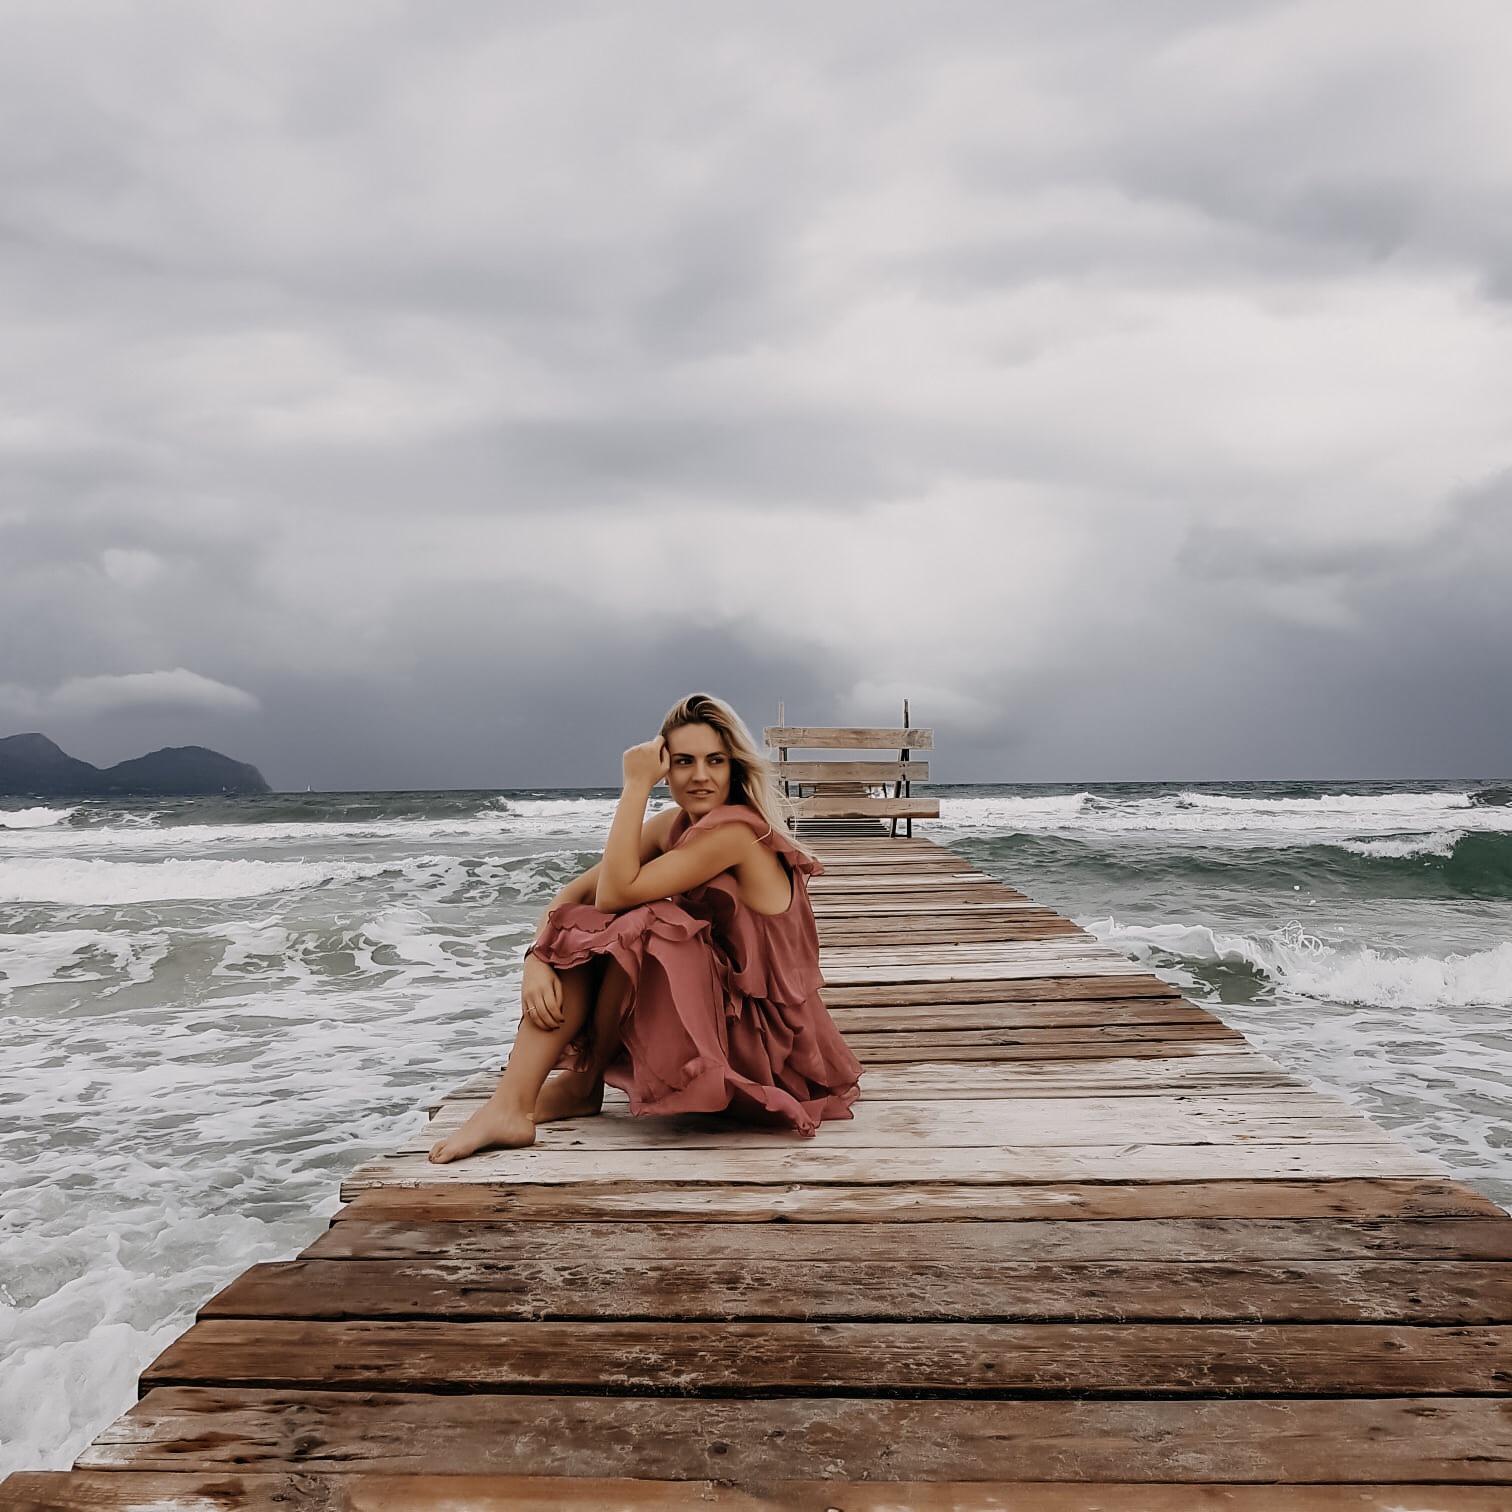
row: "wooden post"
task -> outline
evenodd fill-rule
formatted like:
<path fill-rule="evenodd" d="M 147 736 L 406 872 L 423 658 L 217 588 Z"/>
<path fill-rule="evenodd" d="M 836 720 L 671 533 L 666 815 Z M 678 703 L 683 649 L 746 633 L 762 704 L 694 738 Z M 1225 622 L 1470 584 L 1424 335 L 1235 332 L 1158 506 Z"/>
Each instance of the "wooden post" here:
<path fill-rule="evenodd" d="M 778 727 L 785 727 L 785 704 L 783 700 L 779 700 L 778 713 Z M 785 764 L 788 757 L 788 748 L 782 744 L 778 749 L 778 761 Z M 784 777 L 782 786 L 784 797 L 791 797 L 791 785 Z M 788 823 L 791 829 L 796 833 L 796 818 L 790 815 Z"/>
<path fill-rule="evenodd" d="M 894 797 L 911 796 L 911 781 L 902 777 L 894 786 Z M 903 701 L 902 726 L 905 730 L 910 727 L 909 701 L 906 697 Z M 910 748 L 905 746 L 900 750 L 900 760 L 905 762 L 910 759 Z M 912 817 L 905 819 L 905 833 L 908 838 L 912 838 Z M 890 838 L 895 838 L 897 834 L 898 819 L 894 817 L 891 821 Z"/>

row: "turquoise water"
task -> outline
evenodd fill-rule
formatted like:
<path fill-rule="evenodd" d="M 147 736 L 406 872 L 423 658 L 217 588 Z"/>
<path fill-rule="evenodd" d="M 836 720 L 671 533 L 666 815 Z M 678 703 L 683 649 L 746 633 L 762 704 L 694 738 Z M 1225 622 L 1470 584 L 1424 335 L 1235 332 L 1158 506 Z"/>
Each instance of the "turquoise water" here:
<path fill-rule="evenodd" d="M 291 1254 L 324 1226 L 343 1173 L 415 1128 L 418 1106 L 505 1052 L 513 1029 L 519 954 L 550 894 L 593 859 L 614 807 L 612 792 L 308 794 L 252 798 L 0 807 L 0 1194 L 0 1469 L 61 1466 L 134 1399 L 136 1375 L 212 1292 L 251 1263 Z M 945 814 L 928 832 L 1220 1009 L 1266 1052 L 1347 1098 L 1505 1204 L 1512 1200 L 1512 1147 L 1506 1117 L 1512 1073 L 1512 783 L 1142 785 L 937 788 Z"/>

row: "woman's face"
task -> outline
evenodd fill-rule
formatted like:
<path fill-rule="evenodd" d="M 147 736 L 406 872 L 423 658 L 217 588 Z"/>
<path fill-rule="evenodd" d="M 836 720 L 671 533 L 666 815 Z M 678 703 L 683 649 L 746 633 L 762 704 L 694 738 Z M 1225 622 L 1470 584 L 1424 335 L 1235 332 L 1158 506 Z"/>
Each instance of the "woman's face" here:
<path fill-rule="evenodd" d="M 730 759 L 718 732 L 707 724 L 692 724 L 677 728 L 666 737 L 669 762 L 667 781 L 673 801 L 694 820 L 727 802 L 730 793 L 732 769 Z"/>

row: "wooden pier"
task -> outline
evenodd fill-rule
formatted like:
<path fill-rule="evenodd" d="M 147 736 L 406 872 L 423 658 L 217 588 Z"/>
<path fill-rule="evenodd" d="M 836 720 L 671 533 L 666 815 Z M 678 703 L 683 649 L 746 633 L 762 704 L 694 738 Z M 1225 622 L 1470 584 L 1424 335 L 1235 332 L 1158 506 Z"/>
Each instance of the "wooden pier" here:
<path fill-rule="evenodd" d="M 855 1118 L 806 1141 L 704 1118 L 633 1120 L 612 1100 L 603 1118 L 546 1126 L 536 1147 L 435 1168 L 422 1152 L 488 1092 L 492 1071 L 455 1090 L 401 1151 L 355 1170 L 330 1228 L 295 1261 L 255 1266 L 222 1291 L 142 1376 L 140 1403 L 98 1437 L 71 1472 L 15 1474 L 0 1489 L 3 1508 L 695 1509 L 1003 1509 L 1014 1512 L 1493 1512 L 1512 1509 L 1512 1219 L 1437 1166 L 1252 1049 L 1236 1032 L 1059 917 L 926 840 L 825 838 L 815 896 L 831 1010 L 868 1068 Z"/>

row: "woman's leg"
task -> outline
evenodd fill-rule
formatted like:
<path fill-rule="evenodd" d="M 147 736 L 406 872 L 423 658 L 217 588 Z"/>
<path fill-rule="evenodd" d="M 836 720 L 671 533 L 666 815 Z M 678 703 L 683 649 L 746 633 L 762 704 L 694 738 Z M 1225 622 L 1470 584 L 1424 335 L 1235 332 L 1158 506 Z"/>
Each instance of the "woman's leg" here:
<path fill-rule="evenodd" d="M 589 1014 L 594 972 L 591 964 L 561 972 L 563 1024 L 554 1031 L 544 1031 L 522 1018 L 505 1070 L 492 1097 L 453 1134 L 435 1144 L 428 1155 L 433 1163 L 447 1163 L 485 1148 L 529 1146 L 535 1139 L 535 1107 L 542 1085 L 567 1044 L 580 1032 Z"/>
<path fill-rule="evenodd" d="M 561 1119 L 594 1115 L 601 1111 L 604 1088 L 604 1073 L 620 1048 L 622 1022 L 630 994 L 630 981 L 623 969 L 612 959 L 606 959 L 594 1000 L 591 1028 L 588 1038 L 589 1062 L 584 1068 L 557 1072 L 543 1086 L 537 1099 L 534 1116 L 537 1123 Z"/>

